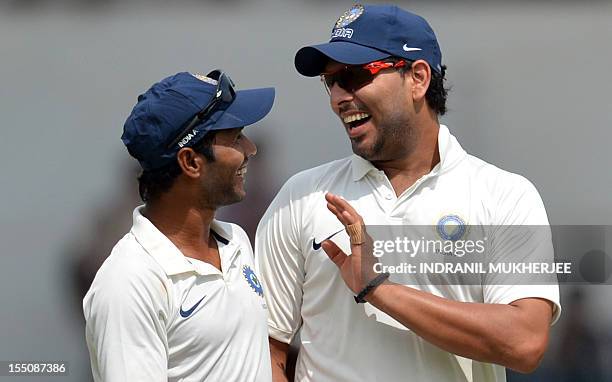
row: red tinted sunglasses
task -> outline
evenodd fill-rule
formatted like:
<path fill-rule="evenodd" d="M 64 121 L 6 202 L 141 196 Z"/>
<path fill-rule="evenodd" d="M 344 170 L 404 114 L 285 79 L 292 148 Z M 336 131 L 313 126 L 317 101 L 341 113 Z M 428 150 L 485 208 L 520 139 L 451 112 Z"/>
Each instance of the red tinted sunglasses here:
<path fill-rule="evenodd" d="M 342 68 L 332 73 L 325 73 L 321 74 L 321 79 L 324 84 L 326 89 L 329 94 L 333 85 L 337 83 L 339 86 L 347 91 L 352 92 L 372 82 L 375 76 L 383 69 L 405 67 L 409 62 L 404 60 L 394 61 L 375 61 L 361 66 L 351 65 L 346 65 Z"/>

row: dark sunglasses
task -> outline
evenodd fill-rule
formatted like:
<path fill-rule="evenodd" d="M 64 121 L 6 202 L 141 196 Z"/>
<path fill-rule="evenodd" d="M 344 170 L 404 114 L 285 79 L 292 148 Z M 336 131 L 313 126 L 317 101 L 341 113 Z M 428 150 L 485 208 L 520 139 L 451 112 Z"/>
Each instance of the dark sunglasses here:
<path fill-rule="evenodd" d="M 220 70 L 213 70 L 206 76 L 217 81 L 217 85 L 214 96 L 204 108 L 196 114 L 192 120 L 181 131 L 166 147 L 168 150 L 172 148 L 184 139 L 185 136 L 197 125 L 208 118 L 213 112 L 226 108 L 234 101 L 236 94 L 234 87 L 235 85 L 229 76 Z"/>
<path fill-rule="evenodd" d="M 372 82 L 375 76 L 383 69 L 405 67 L 412 62 L 404 60 L 391 61 L 393 60 L 383 60 L 381 61 L 375 61 L 361 66 L 353 65 L 346 65 L 342 68 L 332 73 L 325 73 L 321 74 L 321 79 L 325 86 L 327 92 L 330 94 L 332 86 L 337 83 L 342 88 L 349 92 L 353 92 Z"/>

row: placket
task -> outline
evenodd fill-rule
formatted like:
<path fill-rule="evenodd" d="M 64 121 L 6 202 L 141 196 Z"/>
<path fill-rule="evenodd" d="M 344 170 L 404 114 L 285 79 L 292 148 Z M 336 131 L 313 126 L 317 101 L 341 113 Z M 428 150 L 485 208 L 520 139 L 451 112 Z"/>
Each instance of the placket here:
<path fill-rule="evenodd" d="M 221 266 L 224 280 L 227 284 L 232 278 L 233 273 L 237 271 L 237 260 L 240 254 L 240 246 L 231 242 L 226 245 L 220 245 L 219 249 L 221 261 Z"/>
<path fill-rule="evenodd" d="M 383 171 L 376 170 L 371 172 L 371 178 L 374 185 L 375 190 L 375 196 L 379 204 L 387 215 L 390 214 L 394 207 L 397 199 L 395 193 L 391 184 L 389 180 Z"/>

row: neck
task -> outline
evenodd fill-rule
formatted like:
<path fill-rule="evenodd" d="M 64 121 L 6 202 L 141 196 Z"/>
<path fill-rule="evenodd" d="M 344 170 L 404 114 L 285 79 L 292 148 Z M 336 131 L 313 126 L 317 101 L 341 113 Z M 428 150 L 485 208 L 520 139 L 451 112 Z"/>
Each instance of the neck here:
<path fill-rule="evenodd" d="M 414 136 L 415 142 L 414 146 L 394 158 L 388 160 L 372 161 L 373 165 L 379 169 L 385 172 L 398 196 L 415 183 L 420 178 L 424 175 L 429 173 L 440 161 L 438 142 L 439 125 L 436 120 L 431 123 L 426 125 L 421 124 Z"/>
<path fill-rule="evenodd" d="M 168 193 L 161 196 L 158 200 L 147 202 L 143 215 L 149 219 L 153 224 L 187 256 L 199 258 L 193 254 L 206 255 L 211 245 L 210 234 L 211 224 L 216 212 L 214 208 L 199 207 L 196 203 L 192 203 L 188 202 L 189 198 L 184 198 Z"/>

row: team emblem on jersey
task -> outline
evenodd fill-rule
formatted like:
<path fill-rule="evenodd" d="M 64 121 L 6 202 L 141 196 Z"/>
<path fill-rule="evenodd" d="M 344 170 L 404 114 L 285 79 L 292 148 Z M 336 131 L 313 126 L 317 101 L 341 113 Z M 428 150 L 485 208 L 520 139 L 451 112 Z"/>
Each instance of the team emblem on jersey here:
<path fill-rule="evenodd" d="M 467 226 L 465 222 L 462 218 L 457 215 L 446 215 L 440 218 L 436 226 L 436 230 L 439 236 L 444 240 L 456 241 L 462 238 L 465 234 L 467 230 Z"/>
<path fill-rule="evenodd" d="M 242 272 L 245 278 L 245 279 L 249 285 L 253 290 L 256 293 L 260 296 L 263 297 L 263 289 L 261 284 L 251 267 L 247 265 L 244 265 L 243 268 Z"/>
<path fill-rule="evenodd" d="M 360 4 L 354 4 L 350 9 L 346 11 L 340 16 L 335 25 L 335 29 L 341 28 L 345 27 L 354 21 L 362 15 L 364 11 L 364 7 Z"/>

